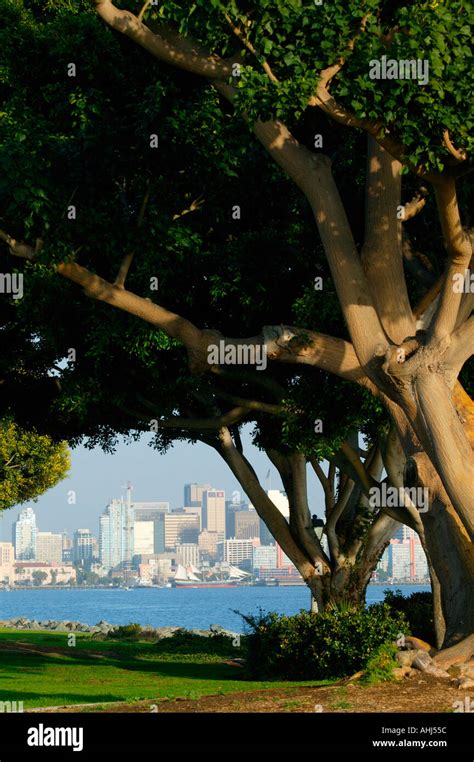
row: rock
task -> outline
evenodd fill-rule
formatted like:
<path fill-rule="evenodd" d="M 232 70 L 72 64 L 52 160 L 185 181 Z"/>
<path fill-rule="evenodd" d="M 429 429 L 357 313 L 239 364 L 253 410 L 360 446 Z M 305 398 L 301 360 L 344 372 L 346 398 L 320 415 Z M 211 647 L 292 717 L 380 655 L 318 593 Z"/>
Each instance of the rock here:
<path fill-rule="evenodd" d="M 416 650 L 413 657 L 412 662 L 413 667 L 422 671 L 427 671 L 427 666 L 432 664 L 432 659 L 430 655 L 424 650 Z"/>
<path fill-rule="evenodd" d="M 392 672 L 394 676 L 397 680 L 401 680 L 406 678 L 410 676 L 415 671 L 413 670 L 412 670 L 410 666 L 403 666 L 401 667 L 397 667 L 392 670 Z"/>
<path fill-rule="evenodd" d="M 424 641 L 418 638 L 411 636 L 406 636 L 404 640 L 405 642 L 405 647 L 410 650 L 420 650 L 425 651 L 429 653 L 436 653 L 436 651 L 431 645 Z"/>
<path fill-rule="evenodd" d="M 409 650 L 407 651 L 398 651 L 395 657 L 400 667 L 411 667 L 414 659 L 417 652 L 415 651 Z"/>
<path fill-rule="evenodd" d="M 412 662 L 412 667 L 437 677 L 445 679 L 450 679 L 451 675 L 446 671 L 437 666 L 429 654 L 426 651 L 420 650 L 414 652 L 415 656 Z"/>
<path fill-rule="evenodd" d="M 474 679 L 469 677 L 462 677 L 457 679 L 458 688 L 461 689 L 474 689 Z"/>

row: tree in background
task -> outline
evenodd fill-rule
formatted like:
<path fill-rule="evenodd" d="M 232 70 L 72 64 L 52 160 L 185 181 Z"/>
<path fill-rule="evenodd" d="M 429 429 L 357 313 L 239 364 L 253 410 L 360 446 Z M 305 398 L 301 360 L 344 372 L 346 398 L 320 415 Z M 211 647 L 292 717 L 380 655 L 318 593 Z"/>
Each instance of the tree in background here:
<path fill-rule="evenodd" d="M 0 421 L 0 511 L 36 498 L 65 478 L 70 467 L 70 457 L 67 442 L 55 443 L 50 437 L 31 430 L 24 431 L 11 419 L 5 418 Z"/>

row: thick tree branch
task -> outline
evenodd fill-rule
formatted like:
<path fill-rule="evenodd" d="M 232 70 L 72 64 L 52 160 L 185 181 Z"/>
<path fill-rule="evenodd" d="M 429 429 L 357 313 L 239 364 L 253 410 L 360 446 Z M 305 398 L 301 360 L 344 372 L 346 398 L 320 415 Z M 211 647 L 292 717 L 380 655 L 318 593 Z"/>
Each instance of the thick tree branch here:
<path fill-rule="evenodd" d="M 365 273 L 370 284 L 373 299 L 385 331 L 392 344 L 400 344 L 407 337 L 415 334 L 415 327 L 404 274 L 401 245 L 402 225 L 398 215 L 401 197 L 401 164 L 386 152 L 370 135 L 368 141 L 366 192 L 366 212 L 365 239 L 362 251 L 362 261 Z"/>
<path fill-rule="evenodd" d="M 210 79 L 218 79 L 227 80 L 232 74 L 232 64 L 212 55 L 204 56 L 198 45 L 195 50 L 189 43 L 178 44 L 179 37 L 173 35 L 173 43 L 165 38 L 166 30 L 163 30 L 163 35 L 152 31 L 137 17 L 129 11 L 119 9 L 109 0 L 94 0 L 97 12 L 106 23 L 117 31 L 129 37 L 153 55 L 164 62 Z"/>
<path fill-rule="evenodd" d="M 455 328 L 463 294 L 454 288 L 454 283 L 459 276 L 463 279 L 469 266 L 473 252 L 473 248 L 471 238 L 462 226 L 458 205 L 455 181 L 447 178 L 442 184 L 436 186 L 435 190 L 442 230 L 448 253 L 448 262 L 445 270 L 439 303 L 430 328 L 432 341 L 437 343 L 451 333 Z"/>

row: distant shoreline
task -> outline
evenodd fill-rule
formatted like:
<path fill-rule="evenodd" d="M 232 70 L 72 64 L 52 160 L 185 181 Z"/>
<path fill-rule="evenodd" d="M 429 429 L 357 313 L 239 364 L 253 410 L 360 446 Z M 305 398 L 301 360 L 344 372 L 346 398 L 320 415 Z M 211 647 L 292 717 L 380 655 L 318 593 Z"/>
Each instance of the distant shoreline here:
<path fill-rule="evenodd" d="M 13 592 L 21 590 L 35 591 L 42 590 L 66 590 L 70 591 L 99 590 L 125 590 L 130 591 L 134 590 L 161 589 L 172 589 L 165 586 L 152 585 L 144 586 L 133 586 L 129 587 L 123 586 L 110 586 L 106 585 L 100 586 L 55 586 L 51 585 L 29 586 L 20 586 L 16 585 L 10 588 L 0 587 L 0 592 Z M 385 587 L 389 588 L 403 586 L 410 586 L 421 587 L 425 586 L 430 587 L 430 581 L 412 581 L 401 580 L 394 582 L 384 582 L 374 581 L 369 583 L 369 586 Z M 280 586 L 270 585 L 246 585 L 241 587 L 257 587 L 260 589 L 267 587 L 274 588 L 274 587 L 289 588 L 300 588 L 305 586 L 300 584 L 292 585 L 285 584 Z"/>

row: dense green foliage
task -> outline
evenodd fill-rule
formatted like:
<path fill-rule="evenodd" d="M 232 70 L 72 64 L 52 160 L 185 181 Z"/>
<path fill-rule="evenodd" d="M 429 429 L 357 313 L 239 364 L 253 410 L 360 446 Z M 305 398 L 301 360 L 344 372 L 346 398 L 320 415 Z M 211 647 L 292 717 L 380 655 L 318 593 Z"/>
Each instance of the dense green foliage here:
<path fill-rule="evenodd" d="M 273 0 L 266 2 L 175 1 L 149 6 L 144 19 L 151 25 L 170 20 L 218 53 L 233 55 L 243 49 L 224 16 L 244 25 L 258 57 L 245 53 L 240 77 L 233 77 L 238 93 L 236 113 L 205 81 L 164 65 L 101 21 L 89 0 L 0 0 L 2 64 L 0 70 L 0 226 L 20 240 L 44 240 L 36 266 L 8 257 L 5 246 L 0 247 L 1 269 L 24 274 L 25 298 L 16 301 L 2 295 L 0 313 L 2 336 L 0 414 L 13 414 L 19 422 L 75 444 L 81 440 L 112 450 L 120 434 L 138 436 L 162 416 L 201 417 L 230 408 L 220 395 L 231 394 L 283 404 L 283 415 L 273 418 L 255 413 L 255 443 L 328 456 L 350 429 L 359 429 L 374 437 L 386 420 L 380 403 L 356 387 L 312 369 L 272 366 L 266 372 L 281 385 L 278 400 L 262 386 L 261 373 L 235 373 L 216 379 L 190 377 L 185 351 L 160 331 L 128 315 L 88 299 L 77 286 L 56 276 L 50 264 L 71 258 L 113 282 L 124 254 L 135 251 L 126 287 L 192 320 L 200 327 L 216 327 L 228 336 L 254 336 L 264 325 L 287 324 L 347 337 L 325 256 L 314 230 L 314 220 L 299 192 L 266 155 L 238 115 L 244 106 L 254 115 L 284 115 L 298 140 L 313 150 L 315 133 L 323 135 L 323 150 L 333 161 L 333 170 L 358 246 L 363 242 L 365 135 L 334 123 L 317 108 L 304 109 L 301 99 L 315 83 L 316 72 L 344 53 L 364 14 L 370 12 L 366 26 L 340 74 L 331 82 L 331 92 L 361 117 L 383 117 L 394 134 L 407 144 L 409 157 L 436 168 L 449 157 L 440 139 L 447 126 L 455 144 L 469 148 L 465 95 L 471 85 L 465 27 L 472 7 L 465 2 L 383 2 L 379 0 L 322 3 Z M 385 52 L 379 34 L 399 23 L 393 55 L 429 55 L 432 75 L 426 87 L 412 81 L 373 81 L 367 76 L 369 61 Z M 443 269 L 445 257 L 432 197 L 423 214 L 406 224 L 414 246 L 425 251 L 434 279 Z M 177 438 L 195 441 L 202 435 L 161 429 L 152 440 L 162 452 Z M 280 82 L 263 81 L 261 63 L 265 55 Z M 411 175 L 404 183 L 404 200 L 410 199 L 419 184 Z M 424 291 L 409 275 L 410 296 L 414 305 Z M 138 13 L 142 0 L 117 3 Z M 138 228 L 139 211 L 147 194 L 149 198 L 142 225 Z M 468 180 L 459 194 L 462 207 L 467 207 Z M 323 435 L 314 433 L 314 420 L 324 421 Z M 159 149 L 149 148 L 151 134 L 159 135 Z M 241 206 L 241 220 L 231 218 L 235 204 Z M 323 277 L 323 291 L 314 290 L 315 277 Z M 68 219 L 69 205 L 76 206 L 77 219 Z M 158 292 L 151 288 L 151 278 L 159 278 Z M 76 66 L 76 76 L 67 76 L 70 63 Z M 49 376 L 52 368 L 59 379 L 56 385 Z"/>
<path fill-rule="evenodd" d="M 70 466 L 70 457 L 66 442 L 55 443 L 49 436 L 42 435 L 32 430 L 26 431 L 17 426 L 10 418 L 0 420 L 0 510 L 9 508 L 13 506 L 36 498 L 65 478 Z"/>
<path fill-rule="evenodd" d="M 388 589 L 384 591 L 385 596 L 384 600 L 393 614 L 402 612 L 408 622 L 410 629 L 413 635 L 431 644 L 436 642 L 433 612 L 433 597 L 431 592 L 416 592 L 406 597 L 398 590 L 394 591 Z"/>
<path fill-rule="evenodd" d="M 381 682 L 391 682 L 396 679 L 393 672 L 394 668 L 399 666 L 395 659 L 395 656 L 398 650 L 396 645 L 392 643 L 383 643 L 367 661 L 365 670 L 361 681 L 366 684 L 377 684 Z"/>
<path fill-rule="evenodd" d="M 244 615 L 249 631 L 247 635 L 248 668 L 251 675 L 263 678 L 306 679 L 336 678 L 350 675 L 364 668 L 380 646 L 395 642 L 402 632 L 408 635 L 408 625 L 402 613 L 392 614 L 386 604 L 374 604 L 366 609 L 334 606 L 321 613 L 316 614 L 303 611 L 294 616 L 282 616 L 274 612 L 266 613 L 261 612 L 259 616 Z"/>
<path fill-rule="evenodd" d="M 240 28 L 258 54 L 250 57 L 241 42 L 242 53 L 247 53 L 238 83 L 238 109 L 248 111 L 254 118 L 281 118 L 293 124 L 301 118 L 309 98 L 314 92 L 321 71 L 345 58 L 345 65 L 334 81 L 331 93 L 358 117 L 378 120 L 407 147 L 407 160 L 438 171 L 444 170 L 448 155 L 442 143 L 443 128 L 449 129 L 455 142 L 471 152 L 474 147 L 473 117 L 467 108 L 471 99 L 473 86 L 471 38 L 474 13 L 472 4 L 463 0 L 425 0 L 420 2 L 384 0 L 333 0 L 319 4 L 311 0 L 268 0 L 256 2 L 237 0 L 166 0 L 157 7 L 149 6 L 149 19 L 176 22 L 182 31 L 196 38 L 214 51 L 229 56 L 239 45 L 229 28 L 229 21 Z M 370 79 L 370 62 L 383 56 L 398 60 L 429 61 L 429 80 L 421 84 L 415 79 Z M 278 81 L 272 83 L 261 66 L 266 59 Z M 389 47 L 385 36 L 395 30 Z M 137 10 L 139 2 L 124 6 Z M 357 41 L 351 51 L 350 44 L 355 37 Z"/>
<path fill-rule="evenodd" d="M 76 254 L 77 261 L 112 281 L 125 251 L 137 250 L 126 287 L 194 320 L 199 327 L 215 326 L 228 335 L 254 335 L 263 324 L 300 323 L 337 335 L 346 335 L 321 245 L 315 242 L 310 212 L 291 183 L 278 172 L 242 125 L 225 109 L 216 93 L 192 77 L 150 61 L 146 53 L 106 28 L 85 1 L 72 8 L 67 2 L 46 5 L 25 0 L 0 0 L 5 24 L 0 33 L 4 62 L 0 87 L 4 113 L 0 121 L 0 224 L 20 239 L 46 241 L 40 255 L 43 264 L 33 266 L 2 256 L 2 267 L 22 270 L 26 284 L 23 300 L 0 300 L 0 318 L 4 327 L 5 350 L 0 366 L 8 381 L 0 404 L 24 420 L 75 443 L 85 437 L 110 449 L 117 442 L 117 434 L 150 430 L 150 420 L 175 413 L 202 415 L 208 411 L 199 399 L 226 410 L 218 391 L 276 401 L 255 384 L 261 373 L 222 380 L 189 377 L 184 351 L 162 333 L 132 317 L 88 300 L 75 285 L 59 279 L 47 264 Z M 332 452 L 348 428 L 375 428 L 383 422 L 380 406 L 355 386 L 326 378 L 322 373 L 278 367 L 271 371 L 280 384 L 285 414 L 275 420 L 256 415 L 256 441 L 263 446 L 270 441 L 322 454 Z M 31 386 L 54 365 L 62 383 L 46 385 L 32 406 Z M 158 448 L 165 449 L 177 436 L 193 440 L 197 435 L 160 430 L 153 441 Z M 150 197 L 142 228 L 137 229 L 138 212 L 147 191 Z M 357 138 L 351 135 L 343 150 L 343 162 L 348 161 Z M 160 149 L 149 148 L 150 133 L 159 133 Z M 314 434 L 314 420 L 324 420 L 324 436 Z M 77 220 L 67 220 L 68 204 L 76 204 Z M 67 77 L 67 67 L 71 60 L 77 66 L 77 77 Z M 232 220 L 232 205 L 241 205 L 241 220 Z M 323 276 L 324 291 L 314 290 L 314 277 Z M 150 289 L 150 277 L 159 277 L 159 293 Z M 76 360 L 68 360 L 69 349 L 75 349 Z M 13 29 L 20 45 L 11 45 Z"/>

